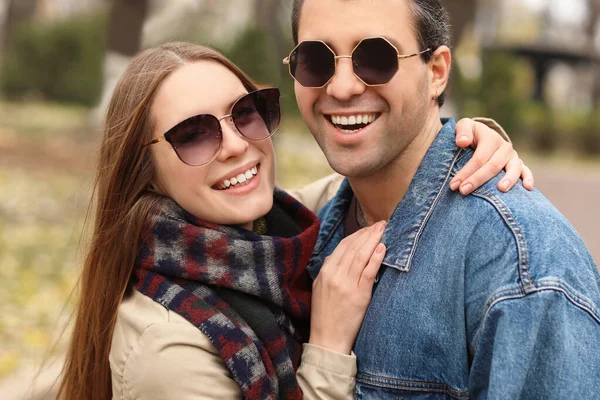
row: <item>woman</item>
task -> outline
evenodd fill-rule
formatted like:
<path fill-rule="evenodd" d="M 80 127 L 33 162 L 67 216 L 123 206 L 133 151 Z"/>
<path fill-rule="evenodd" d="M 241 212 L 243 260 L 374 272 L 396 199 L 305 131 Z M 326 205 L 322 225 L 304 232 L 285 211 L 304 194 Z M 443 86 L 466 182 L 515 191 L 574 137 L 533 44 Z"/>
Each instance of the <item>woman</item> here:
<path fill-rule="evenodd" d="M 81 279 L 81 296 L 59 396 L 68 399 L 300 398 L 305 397 L 351 398 L 356 366 L 351 349 L 370 298 L 374 277 L 386 251 L 379 242 L 386 223 L 382 221 L 347 238 L 324 265 L 328 278 L 318 278 L 314 285 L 312 327 L 309 323 L 311 286 L 305 270 L 320 226 L 315 215 L 286 193 L 274 187 L 274 152 L 270 137 L 279 125 L 278 89 L 258 89 L 243 72 L 217 52 L 195 44 L 171 43 L 143 52 L 134 59 L 115 91 L 108 110 L 97 175 L 95 224 Z"/>

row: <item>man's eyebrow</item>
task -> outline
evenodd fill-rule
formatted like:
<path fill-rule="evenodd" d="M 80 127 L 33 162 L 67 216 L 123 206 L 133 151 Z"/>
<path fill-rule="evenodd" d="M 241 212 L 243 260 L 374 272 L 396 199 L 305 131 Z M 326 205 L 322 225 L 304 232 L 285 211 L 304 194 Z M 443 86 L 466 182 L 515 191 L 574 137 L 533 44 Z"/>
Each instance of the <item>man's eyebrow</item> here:
<path fill-rule="evenodd" d="M 389 37 L 383 36 L 386 39 L 396 47 L 399 53 L 399 54 L 403 54 L 405 51 L 403 45 L 398 42 L 394 39 Z"/>

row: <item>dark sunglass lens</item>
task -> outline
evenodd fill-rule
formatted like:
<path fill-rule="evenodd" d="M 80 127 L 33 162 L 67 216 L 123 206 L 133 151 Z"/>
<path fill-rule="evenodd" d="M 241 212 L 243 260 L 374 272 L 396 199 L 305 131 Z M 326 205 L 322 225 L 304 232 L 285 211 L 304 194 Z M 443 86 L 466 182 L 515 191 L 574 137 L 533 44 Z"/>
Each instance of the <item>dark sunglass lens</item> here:
<path fill-rule="evenodd" d="M 368 85 L 378 85 L 388 83 L 393 77 L 398 69 L 398 53 L 390 43 L 381 38 L 374 38 L 372 39 L 366 39 L 361 42 L 352 55 L 355 73 Z"/>
<path fill-rule="evenodd" d="M 253 140 L 259 140 L 264 139 L 270 136 L 276 131 L 279 126 L 280 120 L 280 111 L 279 100 L 280 94 L 278 88 L 270 88 L 256 91 L 248 94 L 236 102 L 232 109 L 232 119 L 239 132 L 247 138 Z"/>
<path fill-rule="evenodd" d="M 335 57 L 331 50 L 322 42 L 314 41 L 307 41 L 301 43 L 290 56 L 290 72 L 299 83 L 305 87 L 323 87 L 335 73 Z"/>
<path fill-rule="evenodd" d="M 219 121 L 212 115 L 199 115 L 191 118 L 184 121 L 175 127 L 165 135 L 167 139 L 172 145 L 179 157 L 184 163 L 194 166 L 202 165 L 210 161 L 217 153 L 220 147 L 222 134 L 221 133 Z"/>

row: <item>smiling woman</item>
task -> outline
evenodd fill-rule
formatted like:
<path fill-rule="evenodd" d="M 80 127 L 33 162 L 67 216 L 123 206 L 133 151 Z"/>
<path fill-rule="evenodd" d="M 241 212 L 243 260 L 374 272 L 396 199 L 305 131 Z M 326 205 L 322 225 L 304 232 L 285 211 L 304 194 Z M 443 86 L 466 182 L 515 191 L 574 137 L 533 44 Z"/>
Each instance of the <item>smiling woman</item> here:
<path fill-rule="evenodd" d="M 306 269 L 320 227 L 317 217 L 288 194 L 274 187 L 274 149 L 270 138 L 280 123 L 279 92 L 276 88 L 259 89 L 246 75 L 217 52 L 199 45 L 171 43 L 143 52 L 134 59 L 116 89 L 108 110 L 96 181 L 97 206 L 90 249 L 82 272 L 81 291 L 73 336 L 60 390 L 60 399 L 153 398 L 303 398 L 320 397 L 324 392 L 336 398 L 350 397 L 354 383 L 355 358 L 349 353 L 370 298 L 373 280 L 386 250 L 379 244 L 384 224 L 363 230 L 347 240 L 329 266 L 332 274 L 344 274 L 334 289 L 321 282 L 312 298 L 314 319 L 330 321 L 310 325 L 311 284 Z M 342 304 L 342 300 L 354 300 L 333 310 L 323 305 L 331 301 Z"/>
<path fill-rule="evenodd" d="M 168 76 L 158 89 L 151 110 L 152 119 L 156 121 L 154 129 L 155 137 L 168 130 L 165 136 L 171 134 L 170 143 L 158 143 L 151 148 L 153 158 L 156 162 L 157 174 L 154 184 L 156 191 L 169 197 L 198 218 L 229 225 L 236 224 L 252 229 L 252 221 L 267 214 L 272 207 L 274 186 L 274 150 L 271 140 L 265 140 L 274 133 L 279 124 L 279 93 L 277 89 L 254 90 L 249 94 L 239 78 L 220 63 L 202 61 L 186 64 Z M 222 190 L 226 182 L 230 182 L 227 190 Z M 193 165 L 203 166 L 196 169 Z"/>

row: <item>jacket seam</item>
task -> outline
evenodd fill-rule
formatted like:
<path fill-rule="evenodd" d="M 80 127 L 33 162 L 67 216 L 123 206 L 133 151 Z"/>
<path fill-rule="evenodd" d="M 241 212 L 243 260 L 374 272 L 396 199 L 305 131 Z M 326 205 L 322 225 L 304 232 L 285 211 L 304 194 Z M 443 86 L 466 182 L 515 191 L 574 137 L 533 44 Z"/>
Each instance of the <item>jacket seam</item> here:
<path fill-rule="evenodd" d="M 508 207 L 498 196 L 487 190 L 482 188 L 480 188 L 471 193 L 476 197 L 482 198 L 490 203 L 496 209 L 511 231 L 516 240 L 519 263 L 519 274 L 523 287 L 523 289 L 526 293 L 535 289 L 534 287 L 529 269 L 529 263 L 527 246 L 523 230 L 517 222 L 516 219 Z"/>
<path fill-rule="evenodd" d="M 561 280 L 553 279 L 544 279 L 537 282 L 535 287 L 528 292 L 524 292 L 519 288 L 509 288 L 494 293 L 486 303 L 485 310 L 482 317 L 480 325 L 474 338 L 472 347 L 476 352 L 481 335 L 482 329 L 489 315 L 495 306 L 505 301 L 523 299 L 531 295 L 546 291 L 551 291 L 560 293 L 565 297 L 567 301 L 585 312 L 600 325 L 600 312 L 587 297 L 572 288 Z"/>
<path fill-rule="evenodd" d="M 425 392 L 430 391 L 444 393 L 456 398 L 463 399 L 469 399 L 470 397 L 468 389 L 464 390 L 456 389 L 445 383 L 428 382 L 393 378 L 380 376 L 362 372 L 357 375 L 356 381 L 376 386 L 380 386 L 393 389 Z"/>
<path fill-rule="evenodd" d="M 129 395 L 131 399 L 137 399 L 138 397 L 134 395 L 132 389 L 127 383 L 125 376 L 125 371 L 133 354 L 133 350 L 137 347 L 140 347 L 140 343 L 143 336 L 149 329 L 156 326 L 160 324 L 169 324 L 168 320 L 167 322 L 156 322 L 149 325 L 140 333 L 136 343 L 132 345 L 130 349 L 123 367 L 122 375 L 121 376 L 123 384 L 123 393 L 126 388 Z M 122 394 L 122 399 L 124 399 L 124 394 Z"/>

